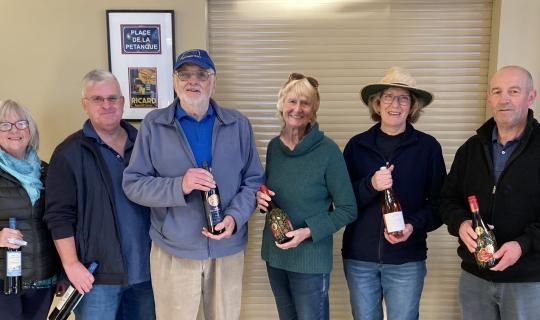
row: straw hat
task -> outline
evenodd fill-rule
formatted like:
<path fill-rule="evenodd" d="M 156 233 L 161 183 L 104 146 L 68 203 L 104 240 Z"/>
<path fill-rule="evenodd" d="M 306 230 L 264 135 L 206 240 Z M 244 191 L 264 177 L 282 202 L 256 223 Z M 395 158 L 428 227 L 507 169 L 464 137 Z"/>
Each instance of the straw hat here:
<path fill-rule="evenodd" d="M 361 97 L 364 103 L 368 106 L 368 100 L 370 96 L 389 87 L 397 87 L 406 89 L 411 91 L 418 97 L 424 101 L 424 107 L 430 104 L 433 99 L 433 94 L 426 90 L 416 87 L 416 81 L 406 69 L 395 66 L 389 69 L 384 77 L 379 81 L 381 82 L 366 85 L 361 91 Z"/>

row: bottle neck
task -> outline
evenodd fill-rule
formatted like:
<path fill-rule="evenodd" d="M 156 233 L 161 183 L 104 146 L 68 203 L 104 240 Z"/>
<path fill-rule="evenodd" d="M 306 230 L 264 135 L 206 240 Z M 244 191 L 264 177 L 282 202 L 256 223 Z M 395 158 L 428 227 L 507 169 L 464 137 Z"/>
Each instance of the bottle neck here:
<path fill-rule="evenodd" d="M 482 218 L 481 217 L 479 210 L 474 210 L 476 211 L 472 211 L 473 219 L 473 227 L 475 227 L 479 226 L 483 228 L 488 231 L 490 231 L 490 230 L 485 224 Z"/>
<path fill-rule="evenodd" d="M 383 191 L 385 201 L 388 203 L 394 202 L 395 200 L 395 195 L 392 188 L 388 188 Z"/>
<path fill-rule="evenodd" d="M 268 212 L 272 211 L 272 210 L 277 208 L 277 207 L 273 201 L 271 200 L 267 202 L 268 204 Z"/>

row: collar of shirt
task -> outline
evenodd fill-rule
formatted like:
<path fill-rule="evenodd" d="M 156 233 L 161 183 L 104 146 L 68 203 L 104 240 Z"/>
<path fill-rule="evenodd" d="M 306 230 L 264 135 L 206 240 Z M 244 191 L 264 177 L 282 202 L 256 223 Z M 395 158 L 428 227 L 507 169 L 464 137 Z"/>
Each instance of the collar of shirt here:
<path fill-rule="evenodd" d="M 492 143 L 493 145 L 497 144 L 499 145 L 504 149 L 510 145 L 517 144 L 521 139 L 524 133 L 524 131 L 519 134 L 515 139 L 509 141 L 504 145 L 500 143 L 499 139 L 497 126 L 494 126 L 492 133 Z"/>
<path fill-rule="evenodd" d="M 110 148 L 99 136 L 95 130 L 95 129 L 89 120 L 88 120 L 84 123 L 83 128 L 83 132 L 84 136 L 94 139 L 97 143 L 110 149 Z M 121 127 L 125 130 L 128 135 L 126 143 L 124 149 L 124 151 L 131 149 L 133 147 L 135 138 L 129 136 L 129 131 L 125 126 L 125 124 L 121 121 L 120 123 Z"/>
<path fill-rule="evenodd" d="M 177 104 L 175 110 L 175 117 L 179 122 L 185 119 L 191 119 L 195 121 L 198 121 L 190 115 L 187 114 L 185 110 L 181 107 L 180 101 L 178 99 Z M 210 102 L 206 113 L 201 119 L 201 121 L 214 117 L 215 113 L 214 107 L 213 107 L 211 103 Z"/>

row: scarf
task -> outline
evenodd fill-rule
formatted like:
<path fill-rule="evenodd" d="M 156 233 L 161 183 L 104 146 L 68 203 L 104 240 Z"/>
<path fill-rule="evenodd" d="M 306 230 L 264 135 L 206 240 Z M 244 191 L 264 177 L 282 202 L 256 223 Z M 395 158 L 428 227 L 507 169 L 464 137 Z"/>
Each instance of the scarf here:
<path fill-rule="evenodd" d="M 28 194 L 33 206 L 38 199 L 39 199 L 41 191 L 44 187 L 40 179 L 41 173 L 41 162 L 35 150 L 29 147 L 25 159 L 20 160 L 0 149 L 0 168 L 2 169 L 17 179 Z"/>

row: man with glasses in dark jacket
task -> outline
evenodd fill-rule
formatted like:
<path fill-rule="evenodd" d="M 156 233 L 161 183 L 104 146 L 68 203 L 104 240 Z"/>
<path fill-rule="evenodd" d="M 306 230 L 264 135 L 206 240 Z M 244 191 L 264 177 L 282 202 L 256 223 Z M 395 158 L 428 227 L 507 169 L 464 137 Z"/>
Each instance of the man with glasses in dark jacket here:
<path fill-rule="evenodd" d="M 44 218 L 51 232 L 66 274 L 73 286 L 81 293 L 87 293 L 75 310 L 77 320 L 93 319 L 106 320 L 124 319 L 128 320 L 146 320 L 155 318 L 153 295 L 150 280 L 149 260 L 150 248 L 148 209 L 128 200 L 122 191 L 122 176 L 131 156 L 137 131 L 134 127 L 122 119 L 124 101 L 117 78 L 109 71 L 95 70 L 90 72 L 83 78 L 82 105 L 89 118 L 80 130 L 68 137 L 55 149 L 50 162 L 47 180 L 46 213 Z M 85 268 L 93 260 L 99 261 L 99 267 L 93 275 Z"/>

